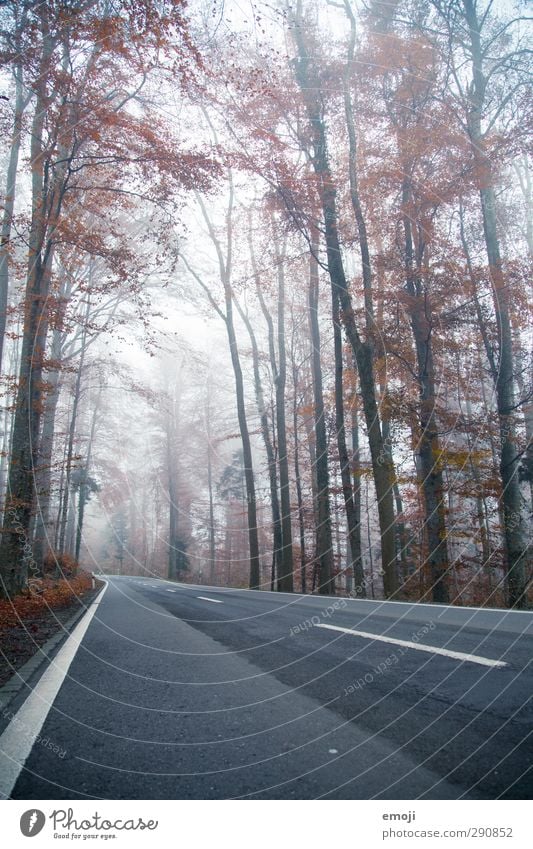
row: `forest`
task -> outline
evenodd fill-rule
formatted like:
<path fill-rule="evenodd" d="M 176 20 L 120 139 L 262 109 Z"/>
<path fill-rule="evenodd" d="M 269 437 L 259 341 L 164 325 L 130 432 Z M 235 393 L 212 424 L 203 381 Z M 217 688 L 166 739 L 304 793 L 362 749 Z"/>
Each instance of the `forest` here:
<path fill-rule="evenodd" d="M 0 593 L 5 600 L 26 592 L 44 576 L 72 575 L 77 570 L 162 577 L 193 584 L 462 605 L 527 608 L 533 604 L 533 358 L 532 335 L 533 177 L 531 169 L 531 24 L 526 0 L 48 0 L 9 0 L 0 4 L 1 61 L 0 88 Z"/>

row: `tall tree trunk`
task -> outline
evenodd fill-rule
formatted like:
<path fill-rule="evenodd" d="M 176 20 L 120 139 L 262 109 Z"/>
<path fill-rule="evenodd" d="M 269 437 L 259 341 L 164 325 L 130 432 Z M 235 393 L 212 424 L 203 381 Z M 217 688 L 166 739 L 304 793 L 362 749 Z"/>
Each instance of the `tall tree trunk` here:
<path fill-rule="evenodd" d="M 207 475 L 208 489 L 209 511 L 209 579 L 210 585 L 214 585 L 215 581 L 216 551 L 215 534 L 214 498 L 213 491 L 212 454 L 211 412 L 210 401 L 210 395 L 211 383 L 210 378 L 208 375 L 207 390 L 206 421 L 207 443 Z"/>
<path fill-rule="evenodd" d="M 73 491 L 68 502 L 68 515 L 67 519 L 64 549 L 64 553 L 72 556 L 74 552 L 77 508 L 77 503 L 78 497 L 76 491 Z M 63 574 L 61 567 L 59 569 L 59 574 Z"/>
<path fill-rule="evenodd" d="M 175 475 L 174 460 L 170 444 L 170 433 L 167 436 L 167 466 L 168 482 L 169 504 L 169 529 L 168 560 L 168 578 L 171 580 L 176 580 L 178 576 L 178 559 L 179 537 L 178 529 L 179 519 L 179 513 L 177 489 Z"/>
<path fill-rule="evenodd" d="M 378 329 L 377 333 L 374 333 L 373 316 L 371 325 L 367 326 L 367 333 L 373 340 L 378 349 L 378 357 L 377 376 L 382 408 L 382 431 L 383 441 L 391 461 L 393 461 L 390 414 L 392 409 L 388 399 L 387 351 L 385 346 L 383 330 L 384 326 L 384 303 L 386 299 L 386 293 L 384 292 L 382 276 L 377 274 L 377 290 L 378 299 L 376 324 Z M 408 565 L 408 559 L 410 555 L 410 547 L 404 519 L 403 501 L 398 481 L 395 475 L 393 486 L 393 495 L 395 508 L 396 522 L 397 559 L 399 576 L 403 582 L 409 574 Z M 381 239 L 378 234 L 377 239 L 378 250 L 381 255 L 384 251 Z"/>
<path fill-rule="evenodd" d="M 97 420 L 102 392 L 101 386 L 96 398 L 92 414 L 86 458 L 82 476 L 80 481 L 78 505 L 78 514 L 76 530 L 76 538 L 74 558 L 78 564 L 79 562 L 84 520 L 85 508 L 87 502 L 90 496 L 89 475 L 91 467 L 92 451 L 96 429 Z M 133 507 L 133 499 L 131 503 Z"/>
<path fill-rule="evenodd" d="M 212 466 L 211 451 L 209 446 L 207 459 L 208 469 L 208 486 L 209 508 L 209 582 L 212 587 L 215 582 L 216 548 L 215 545 L 215 529 L 214 504 L 212 478 Z"/>
<path fill-rule="evenodd" d="M 298 512 L 298 519 L 300 550 L 300 573 L 301 591 L 304 595 L 307 591 L 306 558 L 305 529 L 303 501 L 300 468 L 299 452 L 298 419 L 298 369 L 295 356 L 294 345 L 294 330 L 291 348 L 292 376 L 293 388 L 293 421 L 294 443 L 294 466 Z"/>
<path fill-rule="evenodd" d="M 282 528 L 277 482 L 276 458 L 271 438 L 267 408 L 265 404 L 259 364 L 259 351 L 252 324 L 247 314 L 241 307 L 237 299 L 235 299 L 236 308 L 248 331 L 252 348 L 252 359 L 256 400 L 261 424 L 261 431 L 267 457 L 273 530 L 273 543 L 271 585 L 271 589 L 275 589 L 276 577 L 281 575 L 281 569 L 283 541 Z"/>
<path fill-rule="evenodd" d="M 315 561 L 318 565 L 318 591 L 322 594 L 334 594 L 335 590 L 330 503 L 329 482 L 328 450 L 324 409 L 320 335 L 318 315 L 319 285 L 318 263 L 316 258 L 318 250 L 318 243 L 315 238 L 309 260 L 309 316 L 311 336 L 311 357 L 313 381 L 315 427 L 316 443 L 316 477 L 317 483 L 316 552 Z"/>
<path fill-rule="evenodd" d="M 420 436 L 418 441 L 420 461 L 420 482 L 423 490 L 425 513 L 425 528 L 427 543 L 427 561 L 430 567 L 432 600 L 437 603 L 449 604 L 448 571 L 449 567 L 447 551 L 443 478 L 435 407 L 434 364 L 433 356 L 431 307 L 420 279 L 423 250 L 421 239 L 415 253 L 411 219 L 408 212 L 408 206 L 411 199 L 410 177 L 405 176 L 402 187 L 402 219 L 404 228 L 406 284 L 409 297 L 408 307 L 416 354 L 420 404 Z"/>
<path fill-rule="evenodd" d="M 322 111 L 322 102 L 319 81 L 311 76 L 310 59 L 305 43 L 301 0 L 297 0 L 297 9 L 293 30 L 299 57 L 295 63 L 296 77 L 305 102 L 309 124 L 313 133 L 312 164 L 317 177 L 323 215 L 328 267 L 332 287 L 337 291 L 341 307 L 341 317 L 356 359 L 371 457 L 379 517 L 384 591 L 386 597 L 391 597 L 397 590 L 395 523 L 393 496 L 394 468 L 384 445 L 376 396 L 372 347 L 368 342 L 363 342 L 357 327 L 344 267 L 338 229 L 337 192 L 330 168 L 325 123 Z"/>
<path fill-rule="evenodd" d="M 6 404 L 2 412 L 2 454 L 0 457 L 0 495 L 1 515 L 3 515 L 7 493 L 7 482 L 8 464 L 11 453 L 13 422 L 13 416 L 11 411 L 16 398 L 16 390 L 11 389 L 6 392 Z M 19 328 L 17 325 L 16 338 L 10 349 L 10 360 L 8 374 L 12 375 L 16 373 L 19 360 Z"/>
<path fill-rule="evenodd" d="M 277 585 L 280 592 L 293 592 L 293 557 L 290 491 L 285 412 L 286 364 L 285 329 L 285 285 L 284 278 L 283 255 L 280 251 L 274 233 L 274 241 L 277 267 L 278 291 L 277 325 L 278 335 L 278 370 L 275 378 L 276 412 L 278 447 L 282 537 L 282 553 Z"/>
<path fill-rule="evenodd" d="M 403 517 L 403 500 L 397 480 L 395 480 L 393 490 L 396 514 L 397 538 L 397 554 L 402 576 L 404 580 L 408 577 L 409 572 L 410 550 L 410 539 L 408 538 L 406 526 Z M 384 437 L 387 438 L 387 433 Z"/>
<path fill-rule="evenodd" d="M 49 4 L 40 4 L 37 9 L 42 40 L 39 71 L 35 88 L 35 110 L 32 122 L 30 152 L 32 167 L 32 210 L 28 246 L 28 269 L 26 283 L 23 338 L 13 430 L 7 494 L 0 547 L 0 593 L 7 596 L 17 593 L 25 586 L 29 567 L 35 570 L 31 547 L 30 532 L 35 500 L 34 474 L 38 456 L 39 436 L 42 408 L 42 385 L 43 363 L 48 325 L 47 308 L 55 233 L 60 218 L 69 176 L 69 153 L 68 146 L 71 141 L 71 127 L 65 126 L 61 142 L 52 162 L 48 160 L 43 141 L 47 112 L 52 98 L 48 90 L 50 60 L 55 46 L 49 27 Z M 64 60 L 68 61 L 68 44 L 64 44 Z"/>
<path fill-rule="evenodd" d="M 344 404 L 343 367 L 343 350 L 339 308 L 339 301 L 335 290 L 332 290 L 332 309 L 334 333 L 335 375 L 335 410 L 336 430 L 344 507 L 346 516 L 350 554 L 349 569 L 354 581 L 354 594 L 358 597 L 365 597 L 364 577 L 361 560 L 360 527 L 357 519 L 353 495 L 349 459 L 346 441 L 346 434 Z"/>
<path fill-rule="evenodd" d="M 22 6 L 22 15 L 16 26 L 14 42 L 15 48 L 19 55 L 19 60 L 14 67 L 15 87 L 15 103 L 13 125 L 6 177 L 6 189 L 3 204 L 3 212 L 0 230 L 0 374 L 2 373 L 4 344 L 6 327 L 9 287 L 9 253 L 15 200 L 17 171 L 21 144 L 22 124 L 23 113 L 28 102 L 23 93 L 23 81 L 22 54 L 20 44 L 20 35 L 26 23 L 27 7 L 25 2 Z"/>
<path fill-rule="evenodd" d="M 357 137 L 350 86 L 354 59 L 356 35 L 356 23 L 350 0 L 344 0 L 344 9 L 350 23 L 350 37 L 345 72 L 343 76 L 343 90 L 345 117 L 348 140 L 348 166 L 350 190 L 350 198 L 356 224 L 361 258 L 361 264 L 365 310 L 365 321 L 367 342 L 373 347 L 377 342 L 380 346 L 379 356 L 384 362 L 385 354 L 383 346 L 376 337 L 376 329 L 374 316 L 372 270 L 367 227 L 360 196 L 357 163 Z M 405 553 L 406 549 L 405 528 L 403 521 L 399 518 L 396 524 L 398 547 L 398 560 L 405 568 Z M 391 466 L 393 465 L 392 449 L 389 438 L 390 434 L 389 424 L 383 412 L 382 436 L 385 448 L 389 455 Z M 394 477 L 393 493 L 397 516 L 401 518 L 403 511 L 402 500 L 398 484 Z M 385 378 L 380 387 L 383 399 L 387 391 Z"/>
<path fill-rule="evenodd" d="M 286 568 L 283 562 L 284 552 L 284 542 L 283 538 L 284 526 L 286 531 L 287 520 L 282 521 L 282 515 L 283 509 L 287 510 L 287 493 L 285 493 L 285 503 L 280 507 L 277 490 L 276 452 L 281 472 L 280 450 L 278 428 L 280 420 L 284 428 L 284 409 L 280 417 L 278 399 L 282 392 L 278 393 L 278 379 L 279 373 L 276 352 L 274 323 L 263 294 L 256 264 L 252 242 L 250 237 L 250 252 L 254 274 L 255 288 L 260 306 L 267 325 L 269 356 L 273 382 L 276 390 L 275 421 L 274 423 L 274 414 L 272 424 L 276 446 L 273 445 L 273 466 L 269 468 L 269 474 L 272 504 L 276 503 L 279 517 L 279 525 L 275 520 L 274 525 L 275 546 L 272 567 L 271 588 L 281 589 L 280 580 Z M 291 527 L 289 540 L 291 540 L 290 552 L 292 562 L 292 530 Z M 284 579 L 283 583 L 288 586 L 291 579 Z M 273 483 L 275 479 L 276 493 L 274 498 Z M 290 515 L 290 502 L 289 504 L 289 517 Z M 290 570 L 292 575 L 292 563 Z"/>
<path fill-rule="evenodd" d="M 68 433 L 67 438 L 64 440 L 62 454 L 61 466 L 58 491 L 58 508 L 54 534 L 54 551 L 59 551 L 59 538 L 61 527 L 61 517 L 63 514 L 63 504 L 64 500 L 67 496 L 65 485 L 65 473 L 67 460 L 68 444 Z M 66 420 L 70 421 L 71 406 L 69 398 L 66 413 Z"/>
<path fill-rule="evenodd" d="M 512 332 L 509 310 L 509 290 L 504 275 L 497 229 L 496 204 L 492 163 L 486 152 L 481 123 L 487 95 L 487 79 L 484 73 L 484 59 L 481 45 L 480 26 L 475 3 L 471 0 L 462 0 L 467 25 L 472 68 L 472 83 L 469 88 L 468 127 L 477 174 L 481 175 L 479 190 L 484 238 L 491 280 L 499 343 L 499 354 L 495 381 L 500 437 L 500 472 L 502 484 L 502 498 L 504 525 L 504 537 L 507 563 L 506 576 L 507 601 L 510 607 L 525 608 L 527 601 L 527 575 L 531 549 L 527 542 L 526 522 L 523 512 L 519 480 L 519 458 L 514 417 L 514 374 Z"/>
<path fill-rule="evenodd" d="M 22 349 L 12 439 L 12 445 L 0 553 L 0 592 L 7 597 L 17 593 L 25 586 L 29 568 L 33 563 L 29 533 L 34 503 L 34 470 L 37 462 L 41 408 L 41 391 L 43 350 L 38 349 L 38 341 L 44 337 L 43 328 L 47 326 L 46 299 L 48 293 L 52 244 L 49 234 L 59 215 L 63 195 L 45 187 L 44 177 L 44 157 L 43 138 L 47 104 L 47 77 L 49 61 L 53 47 L 48 27 L 48 12 L 44 3 L 39 10 L 43 43 L 36 95 L 35 111 L 31 131 L 32 191 L 32 211 L 29 239 L 28 269 L 26 286 Z"/>
<path fill-rule="evenodd" d="M 318 508 L 316 464 L 316 436 L 314 422 L 314 401 L 313 386 L 312 365 L 310 369 L 306 368 L 302 382 L 303 395 L 302 399 L 304 408 L 302 419 L 306 437 L 306 445 L 308 456 L 308 465 L 310 477 L 312 500 L 312 514 L 315 518 L 318 513 Z M 307 367 L 307 360 L 305 364 Z"/>
<path fill-rule="evenodd" d="M 33 547 L 34 559 L 38 567 L 43 565 L 46 552 L 49 547 L 50 515 L 52 480 L 52 467 L 55 426 L 55 417 L 61 388 L 59 371 L 56 367 L 47 374 L 47 394 L 43 416 L 43 423 L 39 451 L 38 469 L 36 475 L 37 491 L 36 495 L 37 503 L 37 513 L 35 519 L 35 527 Z M 54 329 L 51 351 L 52 362 L 59 363 L 61 356 L 61 351 L 63 340 L 62 330 Z"/>
<path fill-rule="evenodd" d="M 530 508 L 533 512 L 533 367 L 533 350 L 527 352 L 523 349 L 518 329 L 513 328 L 514 345 L 516 353 L 517 366 L 516 371 L 516 381 L 519 394 L 519 401 L 522 411 L 526 445 L 520 465 L 526 470 L 529 482 Z M 524 378 L 524 375 L 529 375 L 528 384 Z"/>
<path fill-rule="evenodd" d="M 238 421 L 242 444 L 247 503 L 249 553 L 250 559 L 249 588 L 258 590 L 261 582 L 255 482 L 251 445 L 246 413 L 243 376 L 233 317 L 233 295 L 231 282 L 233 249 L 233 220 L 234 188 L 232 175 L 230 170 L 228 176 L 230 188 L 229 200 L 226 215 L 226 246 L 225 255 L 201 196 L 196 192 L 197 199 L 218 257 L 220 281 L 223 285 L 224 293 L 225 313 L 217 304 L 208 287 L 186 262 L 188 268 L 207 294 L 212 306 L 225 323 L 235 381 Z"/>
<path fill-rule="evenodd" d="M 486 521 L 486 508 L 484 487 L 484 483 L 479 473 L 479 470 L 476 462 L 472 455 L 475 447 L 472 443 L 470 434 L 467 434 L 469 455 L 469 464 L 472 477 L 475 487 L 475 492 L 476 508 L 480 540 L 482 551 L 482 562 L 490 575 L 492 568 L 490 561 L 491 557 L 490 536 L 489 524 Z M 466 410 L 468 418 L 472 421 L 473 415 L 470 400 L 467 395 L 466 400 Z M 461 404 L 461 397 L 459 397 L 459 404 Z"/>
<path fill-rule="evenodd" d="M 167 386 L 168 406 L 166 410 L 165 424 L 166 436 L 166 457 L 168 492 L 169 517 L 168 556 L 168 579 L 175 580 L 180 577 L 180 573 L 185 564 L 185 552 L 180 519 L 180 495 L 179 491 L 180 479 L 179 450 L 179 440 L 181 416 L 181 377 L 183 365 L 183 361 L 174 377 L 172 384 Z"/>
<path fill-rule="evenodd" d="M 249 585 L 250 589 L 260 589 L 260 567 L 255 484 L 250 437 L 247 423 L 244 390 L 244 383 L 233 319 L 232 300 L 231 290 L 228 284 L 225 288 L 226 318 L 226 326 L 235 381 L 238 418 L 243 451 L 243 456 L 247 501 L 249 554 L 250 554 L 250 568 Z"/>
<path fill-rule="evenodd" d="M 365 310 L 365 323 L 367 334 L 367 343 L 374 345 L 374 314 L 372 284 L 372 273 L 367 228 L 360 197 L 357 163 L 357 137 L 355 125 L 353 105 L 350 92 L 353 73 L 356 32 L 356 23 L 350 0 L 344 0 L 344 9 L 350 25 L 350 36 L 348 48 L 347 60 L 343 77 L 343 92 L 345 119 L 348 138 L 348 166 L 351 203 L 356 223 L 361 259 L 361 264 Z"/>
<path fill-rule="evenodd" d="M 88 296 L 86 305 L 85 316 L 85 321 L 82 333 L 80 359 L 76 376 L 68 436 L 66 459 L 64 493 L 63 501 L 59 521 L 60 530 L 59 533 L 59 549 L 60 553 L 65 553 L 65 537 L 67 525 L 67 516 L 71 494 L 71 479 L 74 444 L 76 432 L 77 418 L 78 411 L 81 394 L 81 384 L 83 373 L 85 359 L 87 330 L 90 313 L 90 296 Z"/>
<path fill-rule="evenodd" d="M 362 552 L 361 515 L 361 470 L 359 446 L 358 397 L 354 387 L 353 399 L 351 405 L 351 428 L 352 442 L 351 449 L 352 453 L 350 467 L 353 480 L 352 485 L 352 494 L 354 509 L 355 532 L 353 536 L 355 559 L 358 574 L 362 576 L 359 586 L 355 585 L 353 591 L 357 595 L 366 595 L 366 578 L 364 572 Z"/>

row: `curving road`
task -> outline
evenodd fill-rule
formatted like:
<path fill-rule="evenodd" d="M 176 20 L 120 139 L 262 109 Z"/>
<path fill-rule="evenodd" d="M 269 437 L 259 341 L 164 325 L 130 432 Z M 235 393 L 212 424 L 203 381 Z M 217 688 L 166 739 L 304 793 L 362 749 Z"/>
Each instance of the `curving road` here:
<path fill-rule="evenodd" d="M 530 798 L 533 785 L 531 767 L 533 614 L 527 613 L 313 597 L 195 586 L 134 577 L 108 577 L 109 584 L 81 623 L 39 680 L 32 681 L 32 703 L 22 704 L 17 727 L 38 738 L 23 751 L 13 742 L 18 718 L 12 719 L 0 741 L 4 796 L 22 799 L 226 799 L 230 798 L 441 799 Z"/>

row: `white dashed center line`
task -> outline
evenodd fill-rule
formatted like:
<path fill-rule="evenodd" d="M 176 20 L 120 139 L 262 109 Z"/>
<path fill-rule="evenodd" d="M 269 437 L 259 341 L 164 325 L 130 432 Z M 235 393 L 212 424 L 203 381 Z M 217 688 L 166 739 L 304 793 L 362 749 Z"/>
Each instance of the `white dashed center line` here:
<path fill-rule="evenodd" d="M 492 667 L 504 667 L 508 665 L 504 662 L 466 653 L 459 652 L 433 646 L 377 635 L 372 633 L 353 630 L 348 628 L 320 623 L 314 626 L 344 633 L 374 641 L 380 641 L 401 646 L 412 649 L 440 655 L 461 661 L 466 661 L 476 663 L 480 665 Z"/>
<path fill-rule="evenodd" d="M 207 597 L 203 597 L 199 596 L 197 598 L 201 600 L 203 600 L 214 603 L 223 603 L 222 601 Z"/>

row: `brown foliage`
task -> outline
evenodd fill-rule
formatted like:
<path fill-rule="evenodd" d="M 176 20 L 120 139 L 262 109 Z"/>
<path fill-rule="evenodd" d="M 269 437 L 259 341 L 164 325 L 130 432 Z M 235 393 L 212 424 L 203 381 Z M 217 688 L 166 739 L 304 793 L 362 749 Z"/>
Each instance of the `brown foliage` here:
<path fill-rule="evenodd" d="M 51 574 L 65 578 L 69 578 L 75 576 L 78 570 L 78 564 L 72 555 L 65 553 L 63 554 L 49 551 L 44 558 L 43 570 L 45 575 Z"/>
<path fill-rule="evenodd" d="M 92 578 L 88 573 L 81 571 L 78 575 L 65 579 L 55 580 L 49 577 L 32 580 L 30 588 L 24 593 L 12 599 L 0 600 L 0 633 L 5 632 L 12 628 L 20 625 L 31 624 L 32 620 L 37 619 L 47 611 L 59 609 L 70 605 L 80 597 L 92 589 Z"/>

